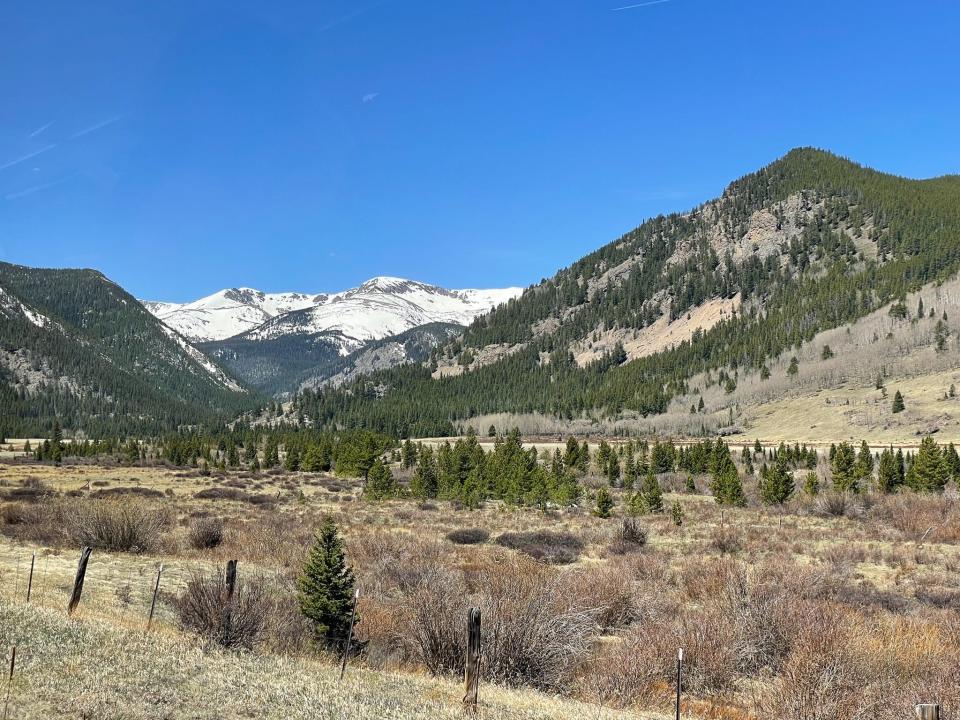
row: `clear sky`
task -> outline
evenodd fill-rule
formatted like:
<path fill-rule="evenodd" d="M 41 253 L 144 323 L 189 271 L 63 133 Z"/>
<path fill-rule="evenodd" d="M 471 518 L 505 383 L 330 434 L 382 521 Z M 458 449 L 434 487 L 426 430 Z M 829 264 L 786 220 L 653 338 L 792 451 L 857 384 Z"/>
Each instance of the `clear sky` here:
<path fill-rule="evenodd" d="M 374 275 L 400 275 L 456 288 L 531 284 L 657 213 L 686 209 L 721 192 L 727 182 L 801 145 L 821 146 L 883 170 L 920 178 L 960 171 L 960 4 L 955 0 L 661 0 L 647 3 L 628 0 L 377 0 L 93 2 L 6 2 L 0 16 L 0 259 L 33 265 L 96 267 L 140 297 L 184 301 L 236 284 L 269 290 L 338 291 Z"/>

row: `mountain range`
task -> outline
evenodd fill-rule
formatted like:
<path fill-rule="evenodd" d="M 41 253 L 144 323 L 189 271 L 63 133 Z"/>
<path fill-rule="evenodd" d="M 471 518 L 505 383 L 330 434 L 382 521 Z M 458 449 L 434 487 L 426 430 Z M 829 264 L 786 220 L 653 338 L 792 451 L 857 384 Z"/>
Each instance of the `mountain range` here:
<path fill-rule="evenodd" d="M 268 294 L 246 288 L 230 289 L 188 304 L 140 302 L 94 270 L 42 270 L 0 265 L 0 430 L 48 426 L 55 413 L 75 426 L 165 428 L 200 422 L 217 422 L 263 405 L 273 396 L 294 399 L 293 414 L 318 425 L 363 426 L 401 435 L 430 435 L 518 422 L 553 432 L 567 428 L 662 429 L 687 433 L 730 432 L 750 420 L 751 407 L 806 390 L 817 392 L 860 367 L 879 377 L 896 365 L 906 372 L 953 371 L 960 311 L 949 290 L 960 267 L 960 176 L 913 180 L 881 173 L 822 150 L 801 148 L 730 184 L 718 197 L 685 212 L 654 217 L 527 290 L 447 290 L 404 279 L 379 277 L 344 292 Z M 898 422 L 871 408 L 859 414 L 887 427 Z M 856 376 L 856 382 L 878 389 L 884 384 Z M 883 398 L 861 398 L 873 409 Z M 921 308 L 907 312 L 905 303 L 917 301 Z"/>
<path fill-rule="evenodd" d="M 391 277 L 375 277 L 350 290 L 332 293 L 286 293 L 270 294 L 248 288 L 226 289 L 187 304 L 142 301 L 154 315 L 254 387 L 272 395 L 290 393 L 302 386 L 320 386 L 331 375 L 344 369 L 343 359 L 373 343 L 424 326 L 433 327 L 418 334 L 419 342 L 411 344 L 406 338 L 394 344 L 389 363 L 396 364 L 421 358 L 425 342 L 431 347 L 473 321 L 476 317 L 521 294 L 522 288 L 450 290 L 416 281 Z M 386 356 L 382 355 L 376 367 L 387 367 Z"/>

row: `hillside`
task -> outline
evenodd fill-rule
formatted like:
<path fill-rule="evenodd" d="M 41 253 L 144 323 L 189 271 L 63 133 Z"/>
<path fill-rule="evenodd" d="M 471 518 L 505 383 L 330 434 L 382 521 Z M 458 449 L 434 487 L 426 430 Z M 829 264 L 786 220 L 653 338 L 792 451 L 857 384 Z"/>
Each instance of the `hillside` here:
<path fill-rule="evenodd" d="M 46 433 L 57 415 L 65 428 L 95 433 L 161 430 L 222 419 L 257 404 L 255 395 L 144 309 L 134 297 L 94 270 L 46 270 L 0 263 L 0 427 L 8 433 Z"/>
<path fill-rule="evenodd" d="M 642 418 L 665 413 L 673 399 L 691 391 L 691 377 L 711 371 L 724 386 L 757 374 L 788 349 L 802 347 L 820 332 L 863 317 L 924 284 L 950 276 L 960 265 L 960 176 L 918 181 L 883 174 L 818 149 L 797 149 L 763 169 L 734 182 L 718 197 L 686 213 L 655 217 L 478 320 L 430 366 L 405 367 L 374 374 L 335 391 L 303 394 L 299 405 L 318 421 L 363 424 L 401 433 L 427 434 L 448 432 L 465 420 L 494 413 L 532 413 L 569 421 L 586 418 Z"/>
<path fill-rule="evenodd" d="M 438 323 L 448 326 L 464 326 L 480 315 L 520 293 L 520 288 L 484 290 L 451 290 L 401 278 L 376 277 L 348 291 L 313 296 L 306 306 L 273 315 L 249 330 L 224 339 L 201 343 L 200 347 L 250 384 L 267 393 L 280 395 L 296 391 L 302 383 L 321 384 L 342 369 L 344 358 L 379 341 L 422 326 Z M 249 303 L 231 307 L 224 303 L 208 311 L 222 327 L 241 322 L 234 314 L 253 312 Z M 390 367 L 408 360 L 406 353 L 392 353 L 389 357 L 381 353 L 378 368 Z M 167 314 L 165 321 L 184 326 L 192 321 L 193 315 Z M 234 313 L 232 321 L 225 313 Z"/>

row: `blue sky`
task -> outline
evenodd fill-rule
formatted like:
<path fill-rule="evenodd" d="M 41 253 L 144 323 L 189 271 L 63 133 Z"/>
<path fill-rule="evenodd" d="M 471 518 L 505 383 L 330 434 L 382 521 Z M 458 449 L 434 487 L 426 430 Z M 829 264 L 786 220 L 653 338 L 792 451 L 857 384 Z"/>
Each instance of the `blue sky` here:
<path fill-rule="evenodd" d="M 51 2 L 6 3 L 0 26 L 0 259 L 33 265 L 96 267 L 140 297 L 183 301 L 232 285 L 311 291 L 344 289 L 376 274 L 400 275 L 454 287 L 530 285 L 657 213 L 685 209 L 720 193 L 727 182 L 801 145 L 821 146 L 886 171 L 920 178 L 960 171 L 960 3 L 950 0 L 900 1 L 662 0 L 623 10 L 630 0 L 522 0 L 477 2 L 410 0 L 311 2 Z"/>

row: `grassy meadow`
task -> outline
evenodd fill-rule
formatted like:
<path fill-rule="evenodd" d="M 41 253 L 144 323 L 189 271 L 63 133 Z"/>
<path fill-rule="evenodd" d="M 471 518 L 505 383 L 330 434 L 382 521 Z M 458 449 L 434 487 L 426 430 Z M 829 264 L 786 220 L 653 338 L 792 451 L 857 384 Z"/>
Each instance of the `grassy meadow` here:
<path fill-rule="evenodd" d="M 720 508 L 707 493 L 708 477 L 694 477 L 695 493 L 680 472 L 660 475 L 667 513 L 629 518 L 623 491 L 615 489 L 612 518 L 591 514 L 589 496 L 607 481 L 590 473 L 582 480 L 589 494 L 582 507 L 544 512 L 488 502 L 475 511 L 442 501 L 364 500 L 361 481 L 321 473 L 233 470 L 205 475 L 193 468 L 67 462 L 63 466 L 7 459 L 0 468 L 0 647 L 18 644 L 20 661 L 12 689 L 10 718 L 417 717 L 460 717 L 465 613 L 474 604 L 485 611 L 481 718 L 671 717 L 673 663 L 678 646 L 685 648 L 684 718 L 905 718 L 916 701 L 939 701 L 949 719 L 960 711 L 960 502 L 952 484 L 943 495 L 796 496 L 783 508 L 762 507 L 752 480 L 746 478 L 747 508 Z M 296 607 L 294 582 L 317 525 L 328 514 L 337 520 L 361 591 L 357 632 L 360 651 L 340 686 L 337 659 L 315 648 Z M 241 592 L 266 599 L 251 650 L 224 650 L 183 628 L 176 599 L 198 573 L 207 573 L 238 558 Z M 94 544 L 80 608 L 69 620 L 65 612 L 80 545 Z M 164 571 L 153 631 L 144 631 L 158 564 Z M 31 554 L 36 554 L 32 603 L 24 603 Z M 817 471 L 826 485 L 830 472 L 823 461 Z M 410 472 L 394 468 L 402 484 Z M 669 509 L 679 505 L 679 525 Z"/>

